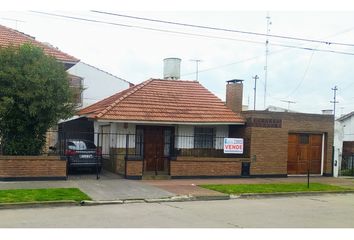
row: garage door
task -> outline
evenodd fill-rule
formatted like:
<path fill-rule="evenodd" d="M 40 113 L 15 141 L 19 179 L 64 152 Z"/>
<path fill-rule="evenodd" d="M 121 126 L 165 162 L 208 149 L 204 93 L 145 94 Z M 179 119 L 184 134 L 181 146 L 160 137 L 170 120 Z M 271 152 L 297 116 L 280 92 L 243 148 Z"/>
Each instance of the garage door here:
<path fill-rule="evenodd" d="M 322 134 L 289 134 L 288 139 L 288 164 L 287 166 L 288 174 L 306 174 L 309 168 L 311 174 L 321 174 L 321 163 L 322 141 Z"/>

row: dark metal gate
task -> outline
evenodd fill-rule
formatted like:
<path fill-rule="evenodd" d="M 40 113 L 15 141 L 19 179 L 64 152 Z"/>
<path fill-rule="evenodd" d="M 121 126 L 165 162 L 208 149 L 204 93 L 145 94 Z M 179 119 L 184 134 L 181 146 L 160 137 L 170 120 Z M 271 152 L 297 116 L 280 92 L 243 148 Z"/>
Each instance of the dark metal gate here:
<path fill-rule="evenodd" d="M 343 156 L 341 163 L 339 174 L 341 176 L 354 176 L 354 155 L 350 155 L 352 156 Z"/>

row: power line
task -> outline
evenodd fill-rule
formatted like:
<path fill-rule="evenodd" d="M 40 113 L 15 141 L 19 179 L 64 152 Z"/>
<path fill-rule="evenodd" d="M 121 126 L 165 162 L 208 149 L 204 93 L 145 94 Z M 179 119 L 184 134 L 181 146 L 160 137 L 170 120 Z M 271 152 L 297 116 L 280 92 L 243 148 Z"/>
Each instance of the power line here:
<path fill-rule="evenodd" d="M 231 40 L 247 42 L 259 44 L 264 44 L 263 42 L 259 42 L 255 41 L 238 39 L 213 36 L 203 35 L 199 34 L 187 33 L 157 29 L 146 28 L 137 26 L 127 25 L 110 22 L 103 21 L 78 17 L 69 16 L 65 15 L 48 13 L 44 12 L 36 11 L 30 11 L 38 14 L 51 16 L 63 18 L 67 19 L 71 19 L 75 20 L 92 22 L 97 23 L 127 27 L 133 27 L 140 28 L 148 30 L 153 30 L 172 33 L 182 34 L 189 35 L 206 37 L 211 38 L 216 38 L 220 39 Z M 253 57 L 237 61 L 232 63 L 221 65 L 214 67 L 198 71 L 199 73 L 221 68 L 237 64 L 248 61 L 257 59 L 264 56 L 256 56 L 254 57 Z M 288 50 L 289 49 L 281 49 L 283 50 L 274 51 L 269 54 L 269 55 L 274 54 Z M 181 76 L 185 76 L 193 74 L 195 74 L 195 72 L 190 72 L 192 73 L 181 74 Z"/>
<path fill-rule="evenodd" d="M 67 19 L 71 19 L 75 20 L 91 22 L 111 25 L 125 27 L 134 28 L 138 28 L 148 30 L 152 30 L 161 32 L 165 32 L 179 34 L 197 36 L 202 37 L 215 38 L 229 40 L 248 42 L 253 43 L 260 44 L 264 44 L 263 42 L 259 42 L 255 41 L 239 39 L 220 37 L 189 33 L 173 31 L 159 29 L 149 28 L 131 25 L 123 24 L 92 19 L 62 15 L 36 11 L 30 11 L 32 12 L 44 15 L 59 17 Z M 354 53 L 340 52 L 325 50 L 318 49 L 308 48 L 297 46 L 292 46 L 281 44 L 271 44 L 288 48 L 294 48 L 314 51 L 318 51 L 336 53 L 344 54 L 349 55 L 354 55 Z M 255 57 L 248 58 L 236 62 L 218 66 L 198 71 L 198 73 L 203 72 L 209 71 L 220 68 L 237 64 L 248 61 L 257 59 L 264 56 L 257 56 Z M 289 49 L 284 49 L 272 52 L 268 55 L 278 53 Z M 195 74 L 195 72 L 191 73 L 183 74 L 180 76 L 185 76 Z M 344 32 L 352 30 L 348 29 Z"/>
<path fill-rule="evenodd" d="M 84 18 L 80 17 L 76 17 L 65 15 L 49 13 L 37 11 L 30 11 L 32 12 L 44 15 L 59 17 L 63 18 L 76 20 L 83 21 L 98 23 L 111 25 L 123 27 L 134 28 L 142 29 L 147 30 L 162 32 L 177 34 L 188 35 L 200 37 L 212 38 L 237 41 L 252 43 L 257 44 L 264 44 L 264 42 L 261 42 L 249 40 L 233 38 L 213 36 L 200 34 L 191 33 L 161 29 L 148 27 L 144 27 L 135 25 L 122 24 L 118 23 L 99 20 L 93 19 Z M 324 52 L 340 54 L 349 55 L 353 55 L 354 57 L 354 53 L 348 52 L 339 51 L 331 50 L 316 49 L 305 47 L 295 46 L 291 45 L 281 44 L 272 43 L 271 45 L 283 47 L 288 48 L 293 48 L 305 50 Z"/>
<path fill-rule="evenodd" d="M 313 57 L 315 52 L 313 51 L 311 55 L 308 63 L 302 78 L 301 80 L 295 88 L 290 92 L 286 98 L 288 98 L 297 91 L 300 86 L 301 86 L 307 75 L 309 69 L 312 62 Z"/>
<path fill-rule="evenodd" d="M 328 45 L 336 45 L 349 46 L 354 47 L 354 44 L 347 43 L 333 42 L 320 40 L 312 39 L 301 38 L 288 36 L 268 34 L 261 33 L 248 31 L 244 31 L 232 29 L 220 28 L 207 26 L 191 24 L 161 20 L 148 18 L 139 17 L 128 15 L 114 13 L 101 11 L 93 10 L 90 11 L 101 14 L 110 15 L 121 17 L 129 18 L 147 21 L 163 23 L 176 25 L 190 27 L 206 29 L 210 30 L 214 30 L 239 33 L 252 35 L 265 36 L 277 38 L 287 39 L 301 41 L 320 43 Z"/>

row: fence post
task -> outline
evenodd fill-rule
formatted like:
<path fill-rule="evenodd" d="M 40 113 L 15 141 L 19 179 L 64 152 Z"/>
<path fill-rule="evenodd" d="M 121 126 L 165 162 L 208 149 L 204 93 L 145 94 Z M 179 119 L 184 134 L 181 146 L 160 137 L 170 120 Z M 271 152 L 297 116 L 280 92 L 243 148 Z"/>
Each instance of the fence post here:
<path fill-rule="evenodd" d="M 99 132 L 98 135 L 97 141 L 96 152 L 96 180 L 98 180 L 100 178 L 99 173 L 98 161 L 100 161 L 99 157 L 97 153 L 97 149 L 99 148 L 99 141 L 100 143 L 99 138 Z"/>
<path fill-rule="evenodd" d="M 310 188 L 310 172 L 311 164 L 311 160 L 308 160 L 308 164 L 307 175 L 307 188 Z"/>
<path fill-rule="evenodd" d="M 124 175 L 125 173 L 125 178 L 127 178 L 127 160 L 128 156 L 129 142 L 129 134 L 126 134 L 126 145 L 125 158 L 124 156 L 125 162 L 125 171 Z"/>

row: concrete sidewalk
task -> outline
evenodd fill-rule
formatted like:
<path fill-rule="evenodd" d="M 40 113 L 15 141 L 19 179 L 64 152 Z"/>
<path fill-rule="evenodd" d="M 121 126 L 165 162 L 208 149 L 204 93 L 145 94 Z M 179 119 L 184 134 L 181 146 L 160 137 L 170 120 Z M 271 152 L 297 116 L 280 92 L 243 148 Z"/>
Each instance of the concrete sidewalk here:
<path fill-rule="evenodd" d="M 71 175 L 67 181 L 32 181 L 10 182 L 0 182 L 0 189 L 27 189 L 50 188 L 78 188 L 96 201 L 109 201 L 125 199 L 130 199 L 163 198 L 171 197 L 177 195 L 163 189 L 138 181 L 122 179 L 118 175 L 112 174 L 108 172 L 104 172 L 99 180 L 96 179 L 95 175 Z"/>
<path fill-rule="evenodd" d="M 25 189 L 48 188 L 78 188 L 90 196 L 95 201 L 110 201 L 136 199 L 143 199 L 153 201 L 159 199 L 171 199 L 183 196 L 196 200 L 228 199 L 229 195 L 199 187 L 197 185 L 206 184 L 250 184 L 273 183 L 307 183 L 307 177 L 271 178 L 249 178 L 227 179 L 197 179 L 175 180 L 129 180 L 123 179 L 117 175 L 107 172 L 103 172 L 100 179 L 96 180 L 95 175 L 70 175 L 68 180 L 64 181 L 34 181 L 12 182 L 0 182 L 0 189 Z M 339 186 L 350 187 L 354 189 L 354 178 L 311 177 L 310 182 L 331 184 Z"/>
<path fill-rule="evenodd" d="M 307 183 L 307 177 L 301 176 L 293 176 L 295 177 L 279 178 L 252 178 L 222 179 L 194 179 L 172 180 L 143 180 L 142 182 L 148 185 L 156 187 L 178 195 L 206 196 L 218 196 L 222 195 L 221 193 L 199 187 L 197 185 L 208 184 L 253 184 L 276 183 Z M 354 188 L 354 177 L 341 178 L 325 177 L 317 176 L 315 177 L 310 177 L 310 182 L 317 183 L 321 183 Z"/>

